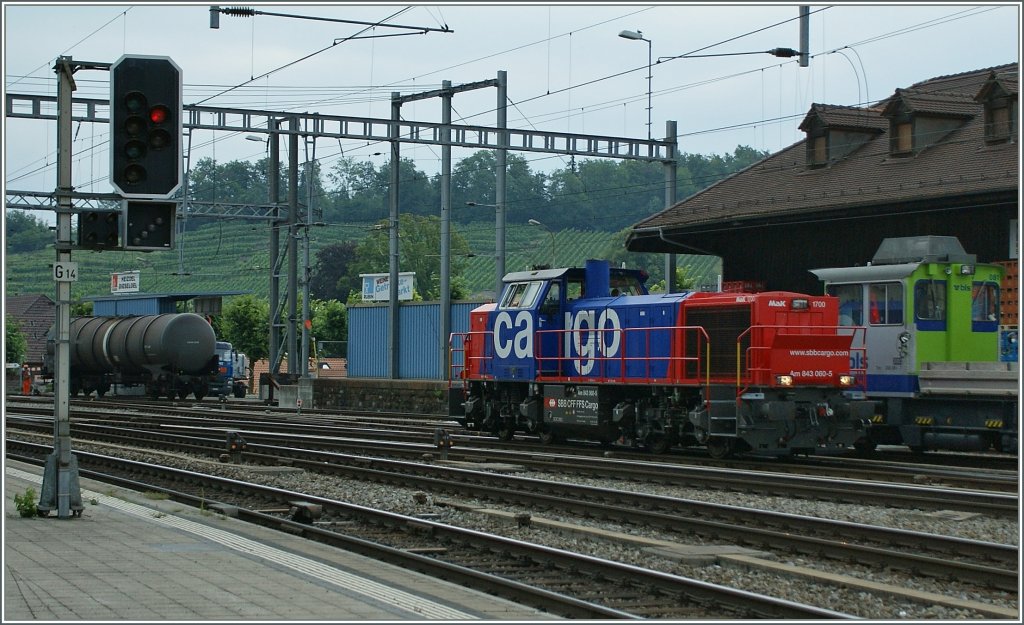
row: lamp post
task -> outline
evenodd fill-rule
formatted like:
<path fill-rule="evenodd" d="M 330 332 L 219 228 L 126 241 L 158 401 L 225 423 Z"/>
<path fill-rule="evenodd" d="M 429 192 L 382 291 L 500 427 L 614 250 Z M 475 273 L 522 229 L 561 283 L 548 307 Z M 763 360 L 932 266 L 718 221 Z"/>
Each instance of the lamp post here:
<path fill-rule="evenodd" d="M 499 204 L 486 204 L 473 201 L 466 201 L 465 206 L 475 206 L 490 207 L 496 209 L 496 237 L 495 250 L 496 272 L 496 279 L 495 302 L 500 298 L 503 286 L 503 280 L 505 272 L 505 238 L 504 217 Z"/>
<path fill-rule="evenodd" d="M 651 86 L 652 82 L 652 41 L 643 37 L 641 31 L 621 30 L 618 36 L 625 39 L 645 41 L 648 45 L 648 74 L 647 79 L 648 83 L 647 98 L 648 104 L 647 108 L 648 116 L 647 126 L 648 132 L 648 139 L 652 139 L 652 124 L 651 120 L 652 106 L 651 102 L 652 92 Z"/>
<path fill-rule="evenodd" d="M 540 227 L 547 231 L 550 237 L 551 243 L 551 268 L 554 268 L 555 264 L 555 256 L 556 246 L 554 233 L 542 223 L 532 218 L 527 221 L 529 225 Z"/>

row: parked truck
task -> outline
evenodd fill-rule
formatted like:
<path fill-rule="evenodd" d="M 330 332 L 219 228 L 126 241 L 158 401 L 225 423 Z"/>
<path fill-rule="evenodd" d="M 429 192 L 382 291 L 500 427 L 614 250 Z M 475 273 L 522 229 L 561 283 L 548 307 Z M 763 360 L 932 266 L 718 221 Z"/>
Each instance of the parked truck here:
<path fill-rule="evenodd" d="M 211 386 L 210 390 L 211 394 L 225 397 L 230 394 L 237 398 L 244 398 L 248 392 L 249 362 L 247 356 L 234 349 L 231 343 L 223 341 L 217 341 L 215 350 L 218 358 L 218 369 L 215 381 Z"/>

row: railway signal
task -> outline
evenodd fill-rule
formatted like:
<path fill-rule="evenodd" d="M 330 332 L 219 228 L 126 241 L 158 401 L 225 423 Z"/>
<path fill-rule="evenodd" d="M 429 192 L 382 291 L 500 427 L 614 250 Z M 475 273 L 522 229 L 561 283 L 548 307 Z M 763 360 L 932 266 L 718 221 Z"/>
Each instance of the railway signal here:
<path fill-rule="evenodd" d="M 125 200 L 123 204 L 122 217 L 123 228 L 122 233 L 123 249 L 127 250 L 148 251 L 173 249 L 177 203 L 172 201 L 132 200 Z"/>
<path fill-rule="evenodd" d="M 78 229 L 78 246 L 85 249 L 103 250 L 108 249 L 119 249 L 119 238 L 120 234 L 119 213 L 115 211 L 86 211 L 79 214 Z"/>
<path fill-rule="evenodd" d="M 179 189 L 182 180 L 182 75 L 179 67 L 167 56 L 124 55 L 110 68 L 111 183 L 124 198 L 166 199 Z"/>

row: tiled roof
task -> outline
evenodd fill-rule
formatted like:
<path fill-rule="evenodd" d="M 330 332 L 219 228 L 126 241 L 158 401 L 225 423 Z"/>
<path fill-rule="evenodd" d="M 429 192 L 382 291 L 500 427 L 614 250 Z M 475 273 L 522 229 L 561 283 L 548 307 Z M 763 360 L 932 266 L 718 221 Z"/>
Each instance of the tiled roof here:
<path fill-rule="evenodd" d="M 833 128 L 865 129 L 875 131 L 885 131 L 888 127 L 888 120 L 880 116 L 882 108 L 866 108 L 821 104 L 815 103 L 800 126 L 800 130 L 807 130 L 810 126 L 811 121 L 817 117 L 823 124 Z"/>
<path fill-rule="evenodd" d="M 47 295 L 24 295 L 4 297 L 4 312 L 18 322 L 21 331 L 25 334 L 27 346 L 25 361 L 33 365 L 37 365 L 42 363 L 46 347 L 46 336 L 55 319 L 55 306 L 52 300 Z"/>
<path fill-rule="evenodd" d="M 987 83 L 977 95 L 975 99 L 982 102 L 988 95 L 991 89 L 996 88 L 1000 88 L 1009 95 L 1017 95 L 1019 92 L 1019 78 L 1017 72 L 991 72 Z"/>
<path fill-rule="evenodd" d="M 882 113 L 887 116 L 896 110 L 897 104 L 902 103 L 910 112 L 921 113 L 970 117 L 982 111 L 974 99 L 974 93 L 953 93 L 937 92 L 929 90 L 905 89 L 898 89 Z"/>
<path fill-rule="evenodd" d="M 630 243 L 648 229 L 685 228 L 746 218 L 790 215 L 882 205 L 993 192 L 1017 191 L 1019 184 L 1018 146 L 1016 142 L 988 145 L 984 139 L 983 104 L 973 100 L 992 75 L 1016 76 L 1016 64 L 923 81 L 894 95 L 913 98 L 914 103 L 937 109 L 964 111 L 968 105 L 973 115 L 937 142 L 910 157 L 890 157 L 888 121 L 883 119 L 883 131 L 844 158 L 819 168 L 808 168 L 805 141 L 800 141 L 652 216 L 634 225 Z M 816 104 L 812 112 L 838 117 L 852 114 L 844 107 L 825 108 Z M 947 104 L 938 104 L 944 97 Z"/>

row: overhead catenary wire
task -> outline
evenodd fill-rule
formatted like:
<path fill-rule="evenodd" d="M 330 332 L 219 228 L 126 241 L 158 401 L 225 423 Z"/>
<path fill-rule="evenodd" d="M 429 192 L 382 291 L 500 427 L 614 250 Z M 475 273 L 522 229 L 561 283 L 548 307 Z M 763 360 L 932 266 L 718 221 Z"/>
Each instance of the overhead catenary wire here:
<path fill-rule="evenodd" d="M 880 40 L 889 37 L 896 36 L 902 33 L 908 32 L 958 19 L 963 19 L 977 13 L 971 13 L 967 10 L 962 12 L 942 18 L 937 18 L 921 24 L 908 27 L 873 38 L 867 39 L 861 43 L 868 43 Z M 769 119 L 761 119 L 756 121 L 717 127 L 715 128 L 680 133 L 677 137 L 681 138 L 689 136 L 694 136 L 733 129 L 756 124 L 764 125 L 773 122 L 782 124 L 780 120 L 792 119 L 801 115 L 795 115 L 791 116 L 781 116 Z M 692 85 L 685 85 L 663 90 L 659 90 L 659 95 L 674 92 L 672 91 L 686 89 L 701 84 L 708 84 L 705 82 Z M 567 109 L 561 113 L 566 117 L 571 117 L 574 113 L 576 109 Z M 294 104 L 297 106 L 303 106 L 305 102 L 297 100 L 293 101 L 284 101 L 290 104 Z M 513 102 L 513 106 L 522 114 L 522 109 L 517 105 L 526 101 L 521 99 L 519 102 Z M 524 120 L 532 127 L 536 128 L 535 124 L 524 115 L 522 115 Z M 594 105 L 586 110 L 600 110 L 599 105 Z M 462 116 L 464 120 L 479 114 L 468 114 Z M 605 107 L 617 106 L 617 103 L 608 103 Z M 559 112 L 552 112 L 547 115 L 558 116 Z M 727 76 L 711 80 L 723 80 L 728 78 Z M 744 35 L 739 35 L 727 41 L 741 37 Z M 352 154 L 358 154 L 358 150 L 353 150 Z M 301 87 L 295 87 L 294 90 L 301 90 Z M 823 52 L 816 55 L 826 54 L 830 52 Z M 734 74 L 730 76 L 731 78 L 740 74 Z M 984 10 L 993 10 L 991 7 Z M 750 71 L 763 71 L 759 69 Z M 102 141 L 99 145 L 105 145 Z M 324 158 L 330 158 L 330 155 Z M 706 47 L 700 49 L 708 49 Z M 329 95 L 328 91 L 325 95 Z M 766 29 L 772 26 L 767 26 Z"/>

